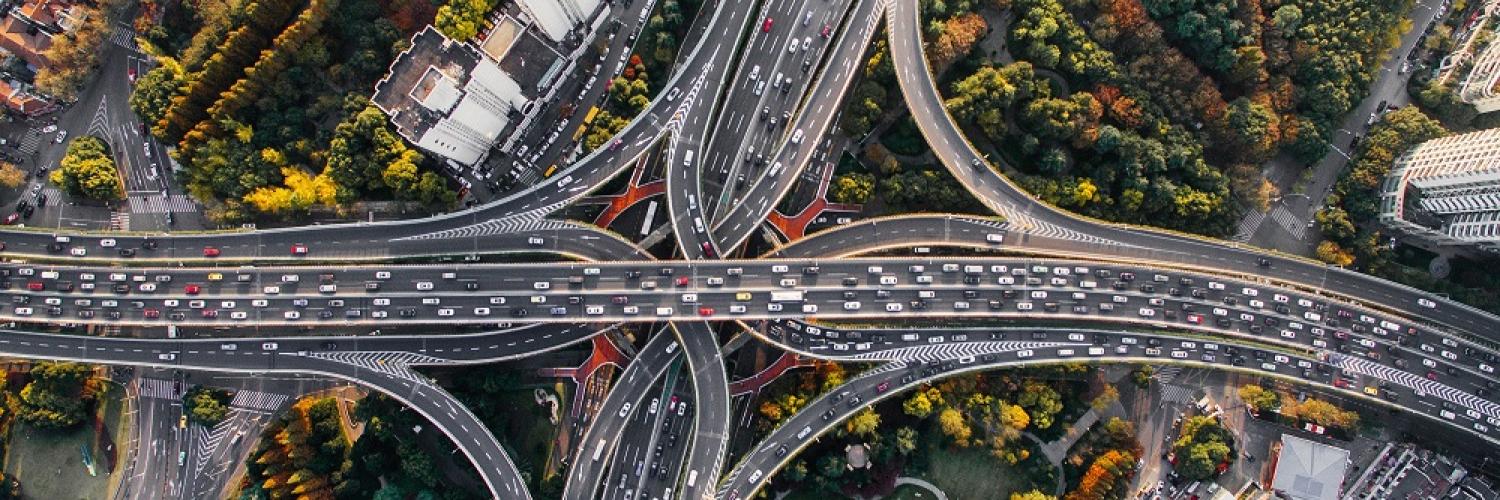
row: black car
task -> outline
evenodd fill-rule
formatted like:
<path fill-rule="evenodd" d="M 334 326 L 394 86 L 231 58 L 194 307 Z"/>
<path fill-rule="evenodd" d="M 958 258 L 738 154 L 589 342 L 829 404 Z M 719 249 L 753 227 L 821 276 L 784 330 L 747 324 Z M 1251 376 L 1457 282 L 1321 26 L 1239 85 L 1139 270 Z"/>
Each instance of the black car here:
<path fill-rule="evenodd" d="M 528 309 L 519 307 L 517 308 L 513 308 L 510 312 L 511 316 L 516 317 L 526 317 L 528 314 Z"/>
<path fill-rule="evenodd" d="M 404 318 L 408 318 L 415 317 L 417 313 L 416 309 L 412 308 L 404 308 L 399 311 L 399 316 Z"/>
<path fill-rule="evenodd" d="M 120 256 L 125 257 L 132 257 L 136 255 L 136 250 L 131 248 L 121 248 L 118 252 Z"/>

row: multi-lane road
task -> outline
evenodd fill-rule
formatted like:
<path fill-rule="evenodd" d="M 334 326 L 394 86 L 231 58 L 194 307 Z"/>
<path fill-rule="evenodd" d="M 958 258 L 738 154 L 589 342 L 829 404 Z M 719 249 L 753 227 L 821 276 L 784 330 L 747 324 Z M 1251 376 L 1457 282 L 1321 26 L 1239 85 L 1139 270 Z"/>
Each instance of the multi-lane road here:
<path fill-rule="evenodd" d="M 407 366 L 507 359 L 571 345 L 616 322 L 675 322 L 645 345 L 572 451 L 566 498 L 623 497 L 637 492 L 693 498 L 749 498 L 796 449 L 861 406 L 922 381 L 979 368 L 1083 359 L 1119 362 L 1177 362 L 1249 370 L 1345 389 L 1372 386 L 1389 403 L 1495 440 L 1500 406 L 1491 401 L 1500 318 L 1390 282 L 1316 263 L 1185 235 L 1089 220 L 1039 202 L 987 166 L 946 111 L 922 52 L 918 2 L 865 0 L 733 0 L 705 6 L 707 18 L 659 96 L 612 141 L 538 185 L 476 208 L 419 220 L 205 234 L 71 234 L 4 229 L 0 320 L 21 322 L 236 327 L 341 325 L 538 323 L 529 327 L 461 336 L 209 340 L 92 338 L 0 330 L 0 353 L 27 357 L 255 373 L 306 372 L 353 380 L 390 394 L 419 411 L 460 446 L 496 498 L 527 498 L 521 478 L 495 437 L 463 406 Z M 933 154 L 1001 220 L 966 216 L 901 216 L 855 224 L 779 247 L 768 261 L 702 260 L 734 255 L 809 166 L 883 18 L 904 97 Z M 772 319 L 767 340 L 808 355 L 839 360 L 899 360 L 856 378 L 795 416 L 740 462 L 723 485 L 729 418 L 727 375 L 711 321 Z M 604 185 L 665 137 L 670 223 L 685 261 L 660 261 L 612 232 L 546 217 Z M 1090 324 L 1100 332 L 915 331 L 827 328 L 827 320 L 882 321 L 894 318 Z M 845 257 L 872 250 L 949 245 L 1045 257 Z M 600 263 L 480 264 L 481 254 L 559 254 Z M 666 427 L 682 451 L 656 456 L 663 435 L 624 436 L 631 423 Z M 661 412 L 662 398 L 690 392 L 692 414 L 674 420 Z M 464 258 L 463 265 L 392 265 L 374 261 L 433 257 Z"/>

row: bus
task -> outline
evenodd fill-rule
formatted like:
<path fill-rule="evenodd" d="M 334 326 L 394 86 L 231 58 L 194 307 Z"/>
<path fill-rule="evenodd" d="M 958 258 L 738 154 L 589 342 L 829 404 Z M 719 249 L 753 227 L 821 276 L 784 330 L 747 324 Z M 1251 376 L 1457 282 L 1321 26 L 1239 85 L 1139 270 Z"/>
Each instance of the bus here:
<path fill-rule="evenodd" d="M 804 301 L 804 295 L 802 291 L 773 291 L 771 294 L 771 302 L 800 302 Z"/>
<path fill-rule="evenodd" d="M 586 126 L 592 123 L 592 122 L 596 117 L 600 110 L 596 105 L 590 108 L 583 121 L 582 124 Z"/>
<path fill-rule="evenodd" d="M 606 439 L 600 439 L 596 448 L 593 454 L 592 461 L 598 462 L 601 458 L 606 446 Z"/>
<path fill-rule="evenodd" d="M 696 479 L 698 476 L 698 470 L 690 470 L 687 480 L 686 485 L 689 489 L 695 487 Z"/>

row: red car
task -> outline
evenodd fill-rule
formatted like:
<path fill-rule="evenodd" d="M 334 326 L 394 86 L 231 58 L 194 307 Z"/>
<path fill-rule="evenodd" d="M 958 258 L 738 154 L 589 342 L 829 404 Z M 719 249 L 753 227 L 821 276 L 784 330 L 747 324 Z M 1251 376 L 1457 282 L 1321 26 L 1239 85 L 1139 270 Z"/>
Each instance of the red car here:
<path fill-rule="evenodd" d="M 685 276 L 679 277 L 675 280 L 676 286 L 688 286 L 690 282 L 690 278 Z"/>
<path fill-rule="evenodd" d="M 299 243 L 295 244 L 291 247 L 291 254 L 298 256 L 304 256 L 308 254 L 308 247 L 304 244 Z"/>
<path fill-rule="evenodd" d="M 821 37 L 825 38 L 829 38 L 831 34 L 831 25 L 824 25 L 820 33 Z"/>
<path fill-rule="evenodd" d="M 773 24 L 772 18 L 768 16 L 765 19 L 763 23 L 763 32 L 770 32 Z"/>
<path fill-rule="evenodd" d="M 1341 378 L 1333 380 L 1335 387 L 1340 388 L 1350 388 L 1352 385 L 1348 380 Z"/>
<path fill-rule="evenodd" d="M 152 308 L 148 308 L 144 310 L 144 317 L 148 319 L 155 319 L 160 317 L 160 311 L 156 309 Z"/>
<path fill-rule="evenodd" d="M 890 381 L 886 381 L 881 383 L 876 387 L 877 393 L 882 393 L 889 389 L 890 385 Z"/>
<path fill-rule="evenodd" d="M 39 281 L 30 281 L 27 286 L 28 290 L 35 291 L 43 291 L 45 286 L 43 282 Z"/>
<path fill-rule="evenodd" d="M 203 250 L 203 255 L 206 257 L 216 257 L 220 255 L 220 250 L 214 247 L 205 247 Z"/>
<path fill-rule="evenodd" d="M 200 286 L 196 284 L 187 284 L 184 289 L 185 293 L 189 295 L 197 295 L 201 290 Z"/>
<path fill-rule="evenodd" d="M 701 316 L 712 316 L 715 312 L 713 308 L 709 307 L 700 307 L 698 311 Z"/>
<path fill-rule="evenodd" d="M 706 257 L 712 258 L 716 256 L 715 255 L 711 242 L 704 242 L 700 245 Z"/>
<path fill-rule="evenodd" d="M 12 213 L 6 217 L 4 223 L 7 225 L 11 225 L 16 223 L 20 218 L 22 214 L 16 213 Z"/>
<path fill-rule="evenodd" d="M 200 312 L 203 318 L 218 318 L 218 311 L 215 309 L 204 309 Z"/>
<path fill-rule="evenodd" d="M 1426 377 L 1430 380 L 1434 380 L 1434 381 L 1438 380 L 1438 376 L 1436 372 L 1434 371 L 1429 371 L 1426 373 Z"/>

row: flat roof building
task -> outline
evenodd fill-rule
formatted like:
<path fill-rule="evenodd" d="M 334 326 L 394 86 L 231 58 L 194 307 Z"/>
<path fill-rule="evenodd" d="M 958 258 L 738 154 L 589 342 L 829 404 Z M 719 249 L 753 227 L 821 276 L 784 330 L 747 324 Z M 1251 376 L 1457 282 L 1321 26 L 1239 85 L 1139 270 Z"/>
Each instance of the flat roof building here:
<path fill-rule="evenodd" d="M 534 88 L 529 92 L 495 62 L 471 44 L 454 42 L 429 26 L 413 36 L 409 48 L 396 57 L 386 77 L 377 83 L 372 102 L 388 115 L 400 135 L 425 150 L 462 164 L 473 165 L 481 160 L 502 132 L 535 96 Z"/>
<path fill-rule="evenodd" d="M 1429 140 L 1413 148 L 1397 159 L 1381 187 L 1379 220 L 1394 230 L 1426 240 L 1434 244 L 1450 246 L 1469 245 L 1492 251 L 1500 246 L 1500 128 Z"/>
<path fill-rule="evenodd" d="M 520 0 L 517 4 L 524 13 L 536 23 L 536 26 L 554 42 L 561 42 L 577 27 L 586 23 L 593 18 L 600 4 L 600 0 Z"/>
<path fill-rule="evenodd" d="M 1339 500 L 1341 487 L 1349 460 L 1349 451 L 1288 434 L 1283 434 L 1281 450 L 1277 458 L 1272 485 L 1278 496 L 1295 500 Z"/>

